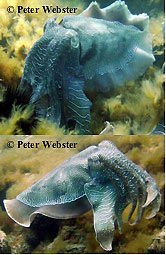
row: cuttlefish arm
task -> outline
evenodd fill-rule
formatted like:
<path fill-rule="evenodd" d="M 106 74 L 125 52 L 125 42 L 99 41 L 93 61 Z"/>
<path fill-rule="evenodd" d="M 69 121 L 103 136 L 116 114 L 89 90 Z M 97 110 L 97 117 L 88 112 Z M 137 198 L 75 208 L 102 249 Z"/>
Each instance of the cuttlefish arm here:
<path fill-rule="evenodd" d="M 94 217 L 94 228 L 96 233 L 96 237 L 100 244 L 103 249 L 108 250 L 112 250 L 112 245 L 114 229 L 115 211 L 115 205 L 117 197 L 117 192 L 113 186 L 108 183 L 108 185 L 103 185 L 92 181 L 92 182 L 85 185 L 85 193 L 91 205 L 92 205 Z"/>
<path fill-rule="evenodd" d="M 65 77 L 65 81 L 64 83 L 66 84 L 64 90 L 64 107 L 66 108 L 65 113 L 65 117 L 66 127 L 69 120 L 73 120 L 76 122 L 75 127 L 75 129 L 79 131 L 80 134 L 89 134 L 90 130 L 89 131 L 91 117 L 90 116 L 90 108 L 92 104 L 88 98 L 86 96 L 84 92 L 84 82 L 85 84 L 84 77 L 81 71 L 74 74 L 73 75 L 73 70 L 74 68 L 74 72 L 77 68 L 78 71 L 78 66 L 79 66 L 76 62 L 73 66 L 75 67 L 72 69 L 67 67 L 66 66 L 66 71 L 64 77 Z M 75 62 L 75 56 L 73 59 L 69 59 L 70 63 L 74 60 Z M 80 70 L 82 69 L 81 67 Z"/>
<path fill-rule="evenodd" d="M 54 122 L 59 126 L 66 126 L 68 129 L 68 123 L 70 119 L 76 122 L 76 127 L 79 132 L 83 134 L 89 132 L 90 114 L 90 109 L 91 103 L 84 93 L 83 91 L 84 83 L 84 78 L 79 60 L 80 52 L 80 42 L 77 33 L 71 29 L 66 29 L 56 23 L 54 19 L 51 19 L 46 22 L 43 35 L 33 46 L 26 59 L 22 79 L 19 88 L 20 92 L 30 96 L 30 103 L 35 104 L 35 111 L 38 118 L 46 118 Z"/>
<path fill-rule="evenodd" d="M 99 143 L 100 151 L 92 155 L 88 160 L 89 171 L 92 181 L 84 185 L 85 193 L 93 209 L 94 219 L 94 226 L 97 238 L 101 246 L 106 250 L 112 250 L 112 245 L 113 235 L 115 227 L 115 222 L 116 222 L 121 233 L 123 222 L 122 218 L 122 214 L 127 205 L 131 203 L 133 207 L 129 213 L 128 220 L 130 220 L 137 206 L 138 207 L 135 221 L 131 225 L 138 223 L 142 217 L 145 209 L 151 212 L 147 219 L 153 217 L 154 217 L 160 208 L 161 200 L 160 192 L 155 181 L 148 173 L 132 162 L 111 143 L 106 141 Z"/>
<path fill-rule="evenodd" d="M 147 184 L 147 195 L 148 193 L 147 199 L 145 203 L 142 207 L 147 209 L 145 210 L 149 212 L 149 214 L 144 218 L 148 219 L 152 218 L 156 215 L 160 208 L 161 202 L 161 195 L 158 187 L 156 183 L 152 177 L 146 172 L 145 173 Z"/>
<path fill-rule="evenodd" d="M 24 93 L 30 97 L 30 103 L 35 104 L 35 111 L 37 116 L 43 118 L 45 117 L 54 121 L 59 125 L 61 121 L 61 109 L 60 100 L 59 96 L 58 91 L 62 86 L 63 80 L 61 73 L 61 65 L 58 66 L 58 63 L 60 63 L 60 58 L 61 50 L 65 45 L 62 46 L 60 43 L 63 38 L 59 38 L 59 44 L 56 38 L 60 31 L 60 26 L 56 25 L 55 21 L 51 21 L 46 27 L 45 32 L 41 38 L 34 44 L 27 56 L 25 62 L 23 75 L 21 81 L 19 88 L 20 93 Z M 53 52 L 55 51 L 59 50 L 58 55 Z M 56 64 L 58 69 L 54 70 Z"/>

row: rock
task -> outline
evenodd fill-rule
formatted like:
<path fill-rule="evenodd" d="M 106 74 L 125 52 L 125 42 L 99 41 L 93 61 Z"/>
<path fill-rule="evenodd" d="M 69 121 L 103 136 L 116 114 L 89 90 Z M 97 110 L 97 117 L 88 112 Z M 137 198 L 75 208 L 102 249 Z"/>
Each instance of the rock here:
<path fill-rule="evenodd" d="M 163 227 L 161 231 L 157 234 L 153 240 L 153 241 L 149 247 L 147 251 L 147 253 L 152 254 L 165 254 L 165 227 Z"/>
<path fill-rule="evenodd" d="M 0 254 L 7 254 L 11 253 L 11 251 L 10 247 L 8 243 L 6 234 L 1 230 L 0 231 Z"/>

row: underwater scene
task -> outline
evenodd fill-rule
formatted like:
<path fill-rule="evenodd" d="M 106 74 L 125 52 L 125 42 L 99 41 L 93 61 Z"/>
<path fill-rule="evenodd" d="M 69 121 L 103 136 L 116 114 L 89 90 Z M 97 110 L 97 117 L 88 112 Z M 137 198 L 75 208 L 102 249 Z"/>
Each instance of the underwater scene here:
<path fill-rule="evenodd" d="M 158 254 L 165 253 L 165 246 L 164 213 L 165 209 L 164 192 L 165 184 L 164 161 L 164 136 L 156 135 L 110 136 L 112 135 L 72 136 L 59 134 L 55 136 L 36 136 L 32 135 L 0 136 L 0 254 L 37 253 L 45 254 L 68 253 L 84 254 L 89 253 L 113 253 L 122 254 L 141 253 Z"/>
<path fill-rule="evenodd" d="M 129 0 L 124 1 L 100 0 L 93 2 L 89 0 L 83 1 L 76 0 L 72 1 L 50 0 L 1 0 L 0 5 L 0 134 L 7 135 L 39 135 L 98 134 L 123 135 L 164 134 L 164 0 L 139 0 L 135 1 Z"/>
<path fill-rule="evenodd" d="M 165 254 L 165 153 L 164 149 L 165 135 L 165 114 L 165 78 L 165 24 L 164 1 L 160 0 L 99 0 L 95 1 L 89 0 L 82 1 L 78 0 L 0 0 L 0 7 L 0 254 L 142 254 Z"/>

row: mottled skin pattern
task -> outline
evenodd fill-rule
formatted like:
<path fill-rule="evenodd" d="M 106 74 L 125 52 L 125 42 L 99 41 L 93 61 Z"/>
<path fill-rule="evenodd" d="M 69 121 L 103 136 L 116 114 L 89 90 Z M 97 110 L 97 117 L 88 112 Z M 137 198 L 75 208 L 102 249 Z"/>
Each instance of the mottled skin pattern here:
<path fill-rule="evenodd" d="M 37 213 L 43 214 L 50 217 L 59 219 L 76 217 L 81 214 L 91 209 L 93 210 L 94 218 L 94 226 L 97 239 L 104 250 L 111 250 L 114 231 L 116 221 L 120 232 L 122 230 L 123 223 L 122 214 L 127 205 L 132 204 L 132 208 L 127 218 L 129 222 L 137 206 L 138 208 L 136 218 L 133 224 L 139 223 L 145 210 L 150 214 L 146 218 L 154 217 L 160 208 L 161 200 L 160 192 L 154 179 L 143 169 L 131 161 L 122 153 L 117 149 L 115 145 L 108 141 L 103 141 L 96 146 L 91 146 L 67 160 L 62 164 L 29 188 L 17 196 L 16 199 L 4 201 L 5 207 L 9 216 L 19 224 L 28 227 L 31 223 Z"/>
<path fill-rule="evenodd" d="M 82 70 L 79 61 L 79 43 L 77 35 L 75 31 L 69 29 L 67 30 L 56 24 L 54 20 L 48 20 L 44 27 L 45 32 L 43 36 L 35 43 L 26 59 L 23 76 L 21 81 L 20 88 L 24 93 L 31 96 L 30 102 L 35 104 L 36 115 L 40 118 L 41 117 L 51 120 L 59 126 L 67 126 L 69 120 L 73 118 L 77 120 L 75 128 L 81 132 L 79 133 L 89 133 L 88 129 L 90 120 L 90 108 L 91 104 L 83 92 L 83 79 Z"/>
<path fill-rule="evenodd" d="M 73 127 L 81 134 L 88 134 L 90 129 L 90 111 L 91 103 L 87 95 L 93 91 L 106 94 L 114 87 L 124 85 L 126 81 L 135 79 L 144 73 L 149 66 L 153 64 L 154 58 L 152 52 L 152 46 L 151 37 L 149 31 L 149 18 L 146 14 L 132 15 L 123 1 L 118 1 L 105 8 L 101 9 L 96 2 L 92 2 L 88 8 L 79 15 L 75 16 L 65 16 L 60 24 L 53 19 L 47 21 L 44 28 L 44 34 L 34 45 L 26 58 L 23 75 L 19 89 L 29 97 L 29 102 L 35 105 L 35 112 L 37 117 L 47 118 L 59 126 L 64 126 L 69 128 L 73 122 Z"/>

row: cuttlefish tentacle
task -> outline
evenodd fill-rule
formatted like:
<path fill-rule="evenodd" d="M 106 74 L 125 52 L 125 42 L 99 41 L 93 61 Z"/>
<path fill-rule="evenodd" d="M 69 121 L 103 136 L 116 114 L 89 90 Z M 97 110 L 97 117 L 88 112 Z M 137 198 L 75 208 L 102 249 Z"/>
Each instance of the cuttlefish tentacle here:
<path fill-rule="evenodd" d="M 145 175 L 147 184 L 147 190 L 148 196 L 146 202 L 143 206 L 143 207 L 147 207 L 152 201 L 156 199 L 157 195 L 159 194 L 159 190 L 156 183 L 152 177 L 146 172 L 145 171 Z"/>
<path fill-rule="evenodd" d="M 150 219 L 154 217 L 156 215 L 160 208 L 161 202 L 161 194 L 158 192 L 157 196 L 155 198 L 147 207 L 146 209 L 145 207 L 145 212 L 147 211 L 150 213 L 144 217 L 147 219 Z"/>
<path fill-rule="evenodd" d="M 147 197 L 146 186 L 144 185 L 145 181 L 146 183 L 145 176 L 142 170 L 140 173 L 140 168 L 135 164 L 131 161 L 127 159 L 127 160 L 123 153 L 122 153 L 117 149 L 116 148 L 115 155 L 111 153 L 113 155 L 109 155 L 110 152 L 108 151 L 98 156 L 100 157 L 100 161 L 107 167 L 114 171 L 122 177 L 125 181 L 127 187 L 126 190 L 128 190 L 128 194 L 130 198 L 129 201 L 131 202 L 132 200 L 132 207 L 128 217 L 128 220 L 130 220 L 136 208 L 138 202 L 139 206 L 138 207 L 138 211 L 136 219 L 137 223 L 140 219 L 143 212 L 143 210 L 142 206 L 145 202 Z M 103 142 L 103 145 L 106 146 L 106 142 Z M 109 143 L 108 146 L 110 146 Z M 130 179 L 130 181 L 127 180 Z"/>
<path fill-rule="evenodd" d="M 88 159 L 89 172 L 91 177 L 99 183 L 105 185 L 106 182 L 109 182 L 112 186 L 114 188 L 118 190 L 120 192 L 117 192 L 117 198 L 115 202 L 115 212 L 116 218 L 118 225 L 120 231 L 122 231 L 122 226 L 123 224 L 121 214 L 129 202 L 126 201 L 126 188 L 123 182 L 122 183 L 120 177 L 116 172 L 112 171 L 111 170 L 111 174 L 109 174 L 110 169 L 106 168 L 104 164 L 100 160 L 100 155 L 96 154 L 93 155 L 93 156 Z M 121 203 L 118 202 L 122 199 Z"/>
<path fill-rule="evenodd" d="M 138 211 L 136 219 L 132 225 L 137 224 L 140 219 L 141 219 L 145 208 L 150 204 L 150 206 L 152 213 L 153 217 L 152 215 L 153 218 L 159 210 L 161 202 L 161 195 L 156 183 L 154 180 L 145 170 L 143 172 L 142 170 L 139 166 L 135 165 L 135 169 L 134 167 L 135 172 L 138 176 L 141 181 L 140 189 L 139 203 L 140 205 L 138 209 Z M 146 218 L 150 218 L 150 214 L 149 216 Z M 143 184 L 146 183 L 146 186 Z M 146 196 L 145 193 L 145 189 L 146 191 Z"/>
<path fill-rule="evenodd" d="M 101 162 L 103 163 L 106 169 L 109 169 L 109 174 L 112 175 L 112 171 L 115 171 L 117 175 L 118 175 L 120 179 L 123 179 L 124 187 L 125 185 L 125 190 L 128 195 L 128 201 L 133 204 L 132 205 L 131 211 L 129 215 L 131 215 L 130 217 L 132 216 L 133 212 L 134 212 L 137 205 L 138 195 L 138 188 L 135 181 L 136 181 L 134 177 L 130 174 L 132 173 L 126 171 L 125 167 L 121 167 L 119 163 L 119 160 L 116 158 L 111 159 L 109 155 L 106 156 L 106 155 L 104 152 L 103 155 L 99 155 L 100 161 Z M 116 163 L 117 167 L 115 165 Z"/>
<path fill-rule="evenodd" d="M 145 208 L 150 209 L 151 213 L 147 216 L 146 215 L 146 219 L 149 219 L 155 216 L 158 211 L 159 211 L 161 203 L 161 195 L 158 187 L 156 183 L 152 177 L 145 171 L 145 173 L 147 184 L 147 192 L 148 194 L 147 199 L 145 203 L 142 207 Z"/>
<path fill-rule="evenodd" d="M 117 195 L 117 191 L 113 188 L 113 186 L 108 183 L 106 185 L 98 184 L 100 183 L 91 182 L 84 185 L 85 193 L 91 205 L 92 205 L 94 217 L 94 226 L 96 234 L 97 239 L 101 245 L 103 249 L 107 250 L 111 250 L 112 248 L 113 233 L 114 233 L 115 210 L 114 209 Z"/>
<path fill-rule="evenodd" d="M 128 159 L 123 153 L 118 150 L 114 144 L 108 141 L 103 141 L 96 146 L 91 146 L 65 161 L 59 166 L 30 187 L 17 196 L 16 199 L 8 200 L 4 200 L 5 207 L 8 214 L 14 221 L 23 226 L 28 227 L 34 219 L 36 214 L 42 214 L 53 218 L 60 219 L 73 218 L 92 209 L 94 216 L 94 226 L 97 239 L 105 250 L 111 250 L 115 226 L 116 221 L 121 233 L 123 224 L 122 213 L 129 204 L 133 204 L 128 218 L 130 220 L 135 210 L 136 206 L 138 206 L 136 218 L 133 224 L 136 224 L 142 217 L 145 210 L 146 214 L 146 218 L 154 217 L 160 208 L 161 200 L 161 195 L 158 187 L 154 179 L 144 170 Z"/>
<path fill-rule="evenodd" d="M 121 196 L 119 195 L 117 200 L 115 204 L 115 213 L 118 226 L 119 232 L 122 233 L 123 223 L 122 214 L 124 210 L 130 203 L 128 200 L 127 198 L 126 200 L 126 196 Z"/>
<path fill-rule="evenodd" d="M 65 111 L 66 119 L 67 121 L 72 119 L 76 121 L 76 123 L 75 128 L 82 134 L 87 134 L 89 133 L 90 119 L 90 108 L 92 104 L 88 98 L 86 96 L 83 90 L 84 84 L 84 78 L 81 71 L 77 75 L 74 75 L 72 71 L 69 70 L 65 72 L 69 75 L 65 75 L 65 82 L 66 86 L 65 87 L 64 100 L 64 104 L 66 107 L 66 113 Z M 67 66 L 66 69 L 70 69 Z M 67 127 L 67 122 L 66 125 Z"/>

